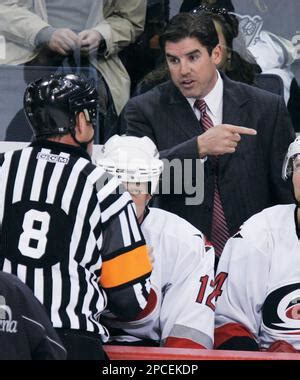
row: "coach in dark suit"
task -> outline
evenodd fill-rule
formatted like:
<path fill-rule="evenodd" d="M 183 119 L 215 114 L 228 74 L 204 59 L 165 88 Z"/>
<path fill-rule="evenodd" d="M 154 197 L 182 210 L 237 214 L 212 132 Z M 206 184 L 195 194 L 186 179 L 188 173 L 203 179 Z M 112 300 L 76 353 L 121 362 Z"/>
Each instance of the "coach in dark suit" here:
<path fill-rule="evenodd" d="M 284 155 L 289 145 L 294 140 L 294 133 L 290 119 L 282 98 L 278 96 L 238 82 L 233 82 L 215 69 L 221 58 L 221 51 L 216 31 L 210 18 L 205 15 L 180 14 L 174 17 L 161 38 L 172 80 L 163 84 L 144 94 L 131 99 L 125 108 L 122 121 L 129 135 L 148 136 L 157 144 L 161 158 L 198 159 L 208 157 L 204 163 L 205 183 L 205 192 L 203 204 L 196 206 L 186 206 L 185 201 L 186 195 L 159 195 L 159 206 L 182 216 L 204 232 L 208 237 L 212 239 L 212 224 L 216 185 L 220 197 L 229 235 L 235 233 L 243 222 L 252 215 L 269 206 L 279 203 L 288 203 L 292 201 L 292 195 L 280 176 Z M 215 127 L 207 129 L 205 118 L 197 108 L 197 101 L 201 99 L 206 102 L 208 116 Z"/>

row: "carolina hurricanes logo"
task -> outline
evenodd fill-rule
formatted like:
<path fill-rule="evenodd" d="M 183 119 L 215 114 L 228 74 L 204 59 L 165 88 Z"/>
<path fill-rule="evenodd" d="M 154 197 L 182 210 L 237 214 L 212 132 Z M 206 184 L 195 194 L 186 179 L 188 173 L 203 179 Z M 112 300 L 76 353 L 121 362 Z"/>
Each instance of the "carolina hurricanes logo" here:
<path fill-rule="evenodd" d="M 263 322 L 266 327 L 278 331 L 281 333 L 289 335 L 300 334 L 300 283 L 296 283 L 279 288 L 269 294 L 265 301 L 263 308 Z"/>
<path fill-rule="evenodd" d="M 300 298 L 298 297 L 291 301 L 286 310 L 286 316 L 290 319 L 299 320 L 300 318 Z"/>

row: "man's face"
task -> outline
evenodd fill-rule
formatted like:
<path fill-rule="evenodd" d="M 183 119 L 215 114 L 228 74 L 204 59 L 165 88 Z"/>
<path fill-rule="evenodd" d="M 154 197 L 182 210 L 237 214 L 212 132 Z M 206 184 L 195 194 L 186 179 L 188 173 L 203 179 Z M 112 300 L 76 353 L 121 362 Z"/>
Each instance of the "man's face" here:
<path fill-rule="evenodd" d="M 93 151 L 93 141 L 92 141 L 88 144 L 87 149 L 87 151 L 90 156 L 92 157 Z M 94 138 L 95 133 L 94 129 L 91 123 L 90 125 L 90 140 L 93 136 Z"/>
<path fill-rule="evenodd" d="M 221 61 L 221 52 L 220 45 L 217 45 L 213 50 L 211 56 L 208 53 L 207 49 L 195 38 L 186 38 L 176 42 L 166 42 L 165 51 L 167 61 L 171 77 L 174 83 L 185 97 L 202 98 L 206 96 L 213 88 L 217 80 L 217 74 L 216 67 Z"/>
<path fill-rule="evenodd" d="M 141 224 L 143 220 L 144 216 L 145 209 L 151 197 L 148 192 L 148 184 L 146 183 L 133 183 L 129 182 L 127 183 L 123 183 L 123 184 L 127 190 L 131 195 L 133 202 L 135 203 L 138 222 Z"/>
<path fill-rule="evenodd" d="M 90 156 L 92 156 L 93 150 L 93 138 L 95 133 L 94 128 L 92 124 L 87 118 L 84 113 L 85 112 L 80 112 L 76 117 L 75 137 L 79 142 L 84 143 L 89 142 L 87 146 L 87 152 L 88 152 Z"/>
<path fill-rule="evenodd" d="M 294 159 L 293 164 L 293 184 L 295 197 L 298 202 L 300 202 L 300 155 L 299 155 Z"/>

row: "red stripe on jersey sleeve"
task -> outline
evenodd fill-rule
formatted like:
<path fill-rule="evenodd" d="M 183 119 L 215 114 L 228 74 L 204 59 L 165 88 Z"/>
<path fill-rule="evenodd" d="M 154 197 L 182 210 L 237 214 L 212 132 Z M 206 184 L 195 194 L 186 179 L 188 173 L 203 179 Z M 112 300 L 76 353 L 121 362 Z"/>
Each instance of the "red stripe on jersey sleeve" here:
<path fill-rule="evenodd" d="M 142 310 L 134 320 L 136 320 L 134 321 L 140 320 L 150 315 L 157 305 L 158 298 L 156 293 L 154 289 L 152 288 L 151 288 L 147 303 L 147 304 L 144 310 Z"/>
<path fill-rule="evenodd" d="M 250 337 L 251 339 L 255 339 L 253 335 L 247 328 L 240 324 L 236 323 L 229 323 L 215 329 L 215 338 L 214 336 L 215 344 L 214 342 L 215 348 L 217 348 L 225 342 L 234 337 Z"/>
<path fill-rule="evenodd" d="M 200 344 L 193 341 L 189 339 L 185 338 L 168 337 L 165 342 L 164 347 L 173 348 L 181 348 L 200 349 L 206 349 L 206 347 L 205 347 Z"/>

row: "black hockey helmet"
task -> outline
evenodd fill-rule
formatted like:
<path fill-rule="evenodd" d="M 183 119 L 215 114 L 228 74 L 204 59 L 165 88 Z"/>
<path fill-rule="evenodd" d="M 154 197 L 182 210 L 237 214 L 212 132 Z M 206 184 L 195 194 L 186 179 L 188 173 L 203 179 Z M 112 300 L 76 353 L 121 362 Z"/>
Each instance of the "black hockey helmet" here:
<path fill-rule="evenodd" d="M 70 74 L 55 74 L 48 77 L 40 79 L 28 85 L 24 95 L 24 111 L 35 137 L 43 137 L 54 135 L 63 135 L 69 133 L 73 136 L 76 122 L 76 115 L 80 112 L 84 112 L 86 118 L 95 128 L 97 124 L 98 98 L 98 94 L 93 82 L 78 75 Z"/>

